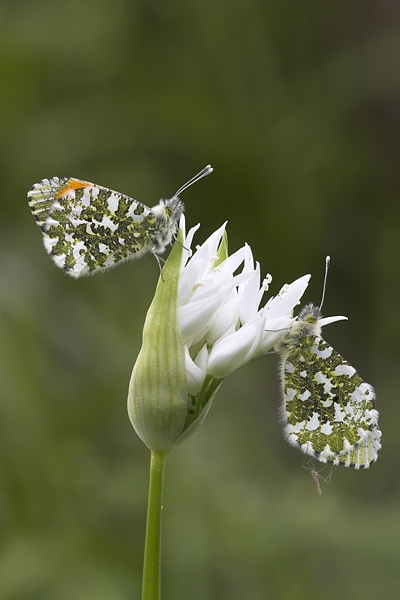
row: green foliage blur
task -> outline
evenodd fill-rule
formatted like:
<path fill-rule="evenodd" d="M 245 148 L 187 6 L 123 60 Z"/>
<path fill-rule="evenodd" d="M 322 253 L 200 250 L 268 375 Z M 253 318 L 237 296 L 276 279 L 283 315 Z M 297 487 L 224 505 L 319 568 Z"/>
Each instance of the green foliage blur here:
<path fill-rule="evenodd" d="M 163 540 L 163 600 L 281 600 L 391 599 L 397 597 L 400 584 L 399 420 L 400 180 L 400 4 L 384 0 L 254 1 L 1 0 L 0 5 L 0 535 L 0 599 L 6 600 L 124 600 L 140 597 L 149 458 L 149 452 L 135 435 L 126 414 L 126 396 L 131 370 L 140 347 L 142 325 L 158 279 L 158 265 L 151 255 L 104 274 L 76 281 L 65 276 L 48 257 L 26 201 L 27 190 L 40 179 L 57 175 L 78 177 L 121 191 L 152 207 L 210 162 L 215 172 L 184 193 L 188 227 L 202 222 L 195 241 L 199 243 L 227 219 L 231 252 L 248 241 L 264 273 L 273 273 L 272 295 L 284 284 L 308 272 L 314 275 L 303 301 L 320 302 L 325 256 L 332 256 L 324 315 L 346 314 L 350 319 L 325 328 L 324 336 L 376 389 L 384 447 L 377 463 L 364 473 L 338 467 L 319 497 L 309 472 L 302 468 L 303 456 L 284 442 L 277 416 L 280 399 L 276 355 L 260 358 L 225 380 L 207 420 L 197 434 L 171 454 L 167 462 Z"/>

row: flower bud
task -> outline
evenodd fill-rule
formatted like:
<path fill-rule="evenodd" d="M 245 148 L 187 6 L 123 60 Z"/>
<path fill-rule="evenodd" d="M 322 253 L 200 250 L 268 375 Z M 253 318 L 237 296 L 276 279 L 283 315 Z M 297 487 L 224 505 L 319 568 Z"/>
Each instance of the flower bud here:
<path fill-rule="evenodd" d="M 157 286 L 155 295 L 148 311 L 144 325 L 142 346 L 131 375 L 128 397 L 128 413 L 134 429 L 145 444 L 152 450 L 170 451 L 177 441 L 184 427 L 187 411 L 187 378 L 184 347 L 178 319 L 178 287 L 181 265 L 183 236 L 181 232 L 165 264 Z"/>

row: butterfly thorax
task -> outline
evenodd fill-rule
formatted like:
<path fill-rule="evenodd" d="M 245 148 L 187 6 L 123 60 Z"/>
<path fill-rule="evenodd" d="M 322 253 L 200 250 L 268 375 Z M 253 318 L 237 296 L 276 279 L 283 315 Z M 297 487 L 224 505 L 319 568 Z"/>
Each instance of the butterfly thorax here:
<path fill-rule="evenodd" d="M 293 323 L 289 332 L 283 336 L 275 347 L 275 350 L 279 353 L 284 356 L 288 354 L 294 349 L 302 345 L 312 344 L 315 337 L 320 335 L 321 329 L 319 322 L 321 315 L 319 307 L 309 303 L 301 310 L 296 321 Z"/>
<path fill-rule="evenodd" d="M 150 209 L 155 216 L 156 224 L 150 237 L 154 245 L 153 244 L 152 252 L 158 254 L 163 253 L 167 245 L 171 243 L 176 234 L 180 217 L 184 211 L 184 205 L 177 196 L 167 200 L 160 200 L 159 204 Z"/>

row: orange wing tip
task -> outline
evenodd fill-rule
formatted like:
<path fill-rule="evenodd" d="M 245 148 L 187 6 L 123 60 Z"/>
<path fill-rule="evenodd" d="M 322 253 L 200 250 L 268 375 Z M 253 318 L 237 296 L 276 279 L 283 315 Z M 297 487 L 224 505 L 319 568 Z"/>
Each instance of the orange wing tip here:
<path fill-rule="evenodd" d="M 57 199 L 61 198 L 64 194 L 71 190 L 75 190 L 82 189 L 86 187 L 92 187 L 93 184 L 79 180 L 71 178 L 72 179 L 69 179 L 66 186 L 65 186 L 57 192 L 56 199 Z"/>

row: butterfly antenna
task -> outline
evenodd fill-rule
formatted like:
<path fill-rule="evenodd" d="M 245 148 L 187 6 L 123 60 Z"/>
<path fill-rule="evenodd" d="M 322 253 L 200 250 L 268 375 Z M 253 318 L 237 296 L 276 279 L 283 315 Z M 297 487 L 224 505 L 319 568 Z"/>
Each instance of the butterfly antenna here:
<path fill-rule="evenodd" d="M 178 197 L 181 193 L 193 184 L 200 180 L 202 178 L 212 173 L 213 169 L 210 164 L 206 166 L 198 173 L 188 181 L 181 187 L 178 190 L 174 195 L 174 197 Z"/>
<path fill-rule="evenodd" d="M 330 256 L 327 256 L 326 259 L 325 272 L 323 288 L 321 302 L 319 308 L 319 309 L 321 312 L 322 308 L 324 302 L 326 289 L 327 279 L 328 272 L 330 264 Z"/>

